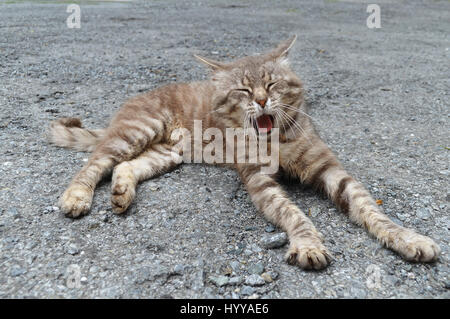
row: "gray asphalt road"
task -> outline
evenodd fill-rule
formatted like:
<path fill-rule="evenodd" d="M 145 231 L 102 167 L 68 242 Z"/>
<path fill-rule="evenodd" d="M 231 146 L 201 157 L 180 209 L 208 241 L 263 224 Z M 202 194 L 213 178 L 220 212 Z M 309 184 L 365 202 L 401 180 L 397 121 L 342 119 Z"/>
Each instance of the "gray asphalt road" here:
<path fill-rule="evenodd" d="M 84 297 L 168 297 L 271 298 L 328 297 L 449 298 L 449 117 L 449 59 L 450 1 L 377 1 L 381 9 L 381 30 L 366 27 L 366 4 L 342 1 L 221 1 L 154 1 L 81 4 L 81 29 L 67 29 L 67 3 L 52 1 L 46 3 L 0 2 L 0 297 Z M 196 165 L 185 165 L 168 174 L 141 184 L 134 205 L 125 216 L 115 216 L 109 208 L 109 180 L 102 183 L 96 194 L 91 213 L 78 221 L 65 218 L 54 208 L 60 195 L 89 155 L 57 148 L 46 143 L 43 134 L 50 121 L 63 116 L 80 116 L 87 127 L 104 127 L 115 110 L 129 97 L 169 82 L 197 80 L 205 77 L 206 71 L 191 57 L 194 53 L 225 60 L 266 50 L 294 33 L 300 36 L 291 55 L 293 68 L 304 79 L 312 115 L 322 136 L 332 147 L 347 168 L 370 189 L 376 199 L 382 199 L 384 211 L 397 222 L 434 238 L 444 251 L 436 264 L 410 264 L 381 246 L 363 230 L 350 223 L 328 200 L 295 183 L 284 183 L 291 197 L 312 219 L 326 238 L 326 245 L 336 258 L 329 268 L 320 272 L 306 272 L 283 262 L 285 248 L 265 249 L 260 241 L 263 236 L 279 233 L 258 214 L 235 173 L 227 169 Z M 270 282 L 258 286 L 259 277 L 249 275 L 263 273 Z"/>

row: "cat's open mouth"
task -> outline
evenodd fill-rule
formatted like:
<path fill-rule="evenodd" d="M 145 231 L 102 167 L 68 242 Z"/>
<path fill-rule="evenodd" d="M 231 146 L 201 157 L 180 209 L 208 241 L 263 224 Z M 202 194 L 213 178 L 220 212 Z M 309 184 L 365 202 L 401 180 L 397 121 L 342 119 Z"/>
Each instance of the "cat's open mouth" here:
<path fill-rule="evenodd" d="M 265 114 L 260 116 L 253 122 L 254 127 L 258 134 L 270 134 L 271 131 L 273 127 L 273 117 L 270 115 Z"/>

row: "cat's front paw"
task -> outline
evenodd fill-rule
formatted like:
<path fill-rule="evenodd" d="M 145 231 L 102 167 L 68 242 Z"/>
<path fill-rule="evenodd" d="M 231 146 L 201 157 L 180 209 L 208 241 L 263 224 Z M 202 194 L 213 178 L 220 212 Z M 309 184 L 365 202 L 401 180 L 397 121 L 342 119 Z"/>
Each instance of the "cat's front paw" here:
<path fill-rule="evenodd" d="M 430 238 L 419 234 L 409 229 L 398 234 L 394 240 L 391 248 L 398 252 L 403 258 L 409 261 L 420 262 L 431 262 L 437 260 L 441 250 L 439 246 Z"/>
<path fill-rule="evenodd" d="M 329 264 L 331 260 L 331 255 L 324 245 L 320 243 L 314 242 L 308 243 L 306 240 L 305 242 L 299 241 L 298 242 L 292 241 L 285 257 L 286 261 L 290 264 L 295 264 L 304 269 L 313 269 L 317 270 L 325 268 Z"/>
<path fill-rule="evenodd" d="M 87 213 L 91 207 L 93 192 L 89 187 L 82 185 L 75 184 L 69 187 L 64 193 L 60 199 L 59 205 L 64 214 L 69 217 L 76 218 Z"/>

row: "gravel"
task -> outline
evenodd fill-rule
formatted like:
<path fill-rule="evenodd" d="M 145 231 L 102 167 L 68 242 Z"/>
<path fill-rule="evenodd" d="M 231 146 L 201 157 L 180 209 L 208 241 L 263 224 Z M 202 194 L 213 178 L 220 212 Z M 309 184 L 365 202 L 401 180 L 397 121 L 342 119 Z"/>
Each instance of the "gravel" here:
<path fill-rule="evenodd" d="M 272 225 L 271 224 L 267 226 L 266 225 L 265 230 L 266 232 L 271 233 L 275 231 L 277 229 Z"/>
<path fill-rule="evenodd" d="M 243 286 L 241 290 L 241 294 L 245 296 L 250 296 L 254 294 L 255 290 L 253 287 L 247 286 Z"/>
<path fill-rule="evenodd" d="M 415 216 L 423 220 L 427 220 L 431 217 L 430 210 L 429 208 L 421 208 L 417 210 Z"/>
<path fill-rule="evenodd" d="M 27 271 L 26 269 L 22 268 L 19 266 L 14 266 L 11 268 L 10 275 L 10 276 L 15 277 L 20 276 L 26 273 Z"/>
<path fill-rule="evenodd" d="M 269 235 L 264 235 L 261 240 L 261 243 L 264 248 L 269 249 L 279 248 L 283 246 L 287 243 L 288 239 L 287 234 L 285 233 L 277 233 L 279 234 Z"/>
<path fill-rule="evenodd" d="M 230 263 L 230 267 L 231 267 L 234 273 L 238 273 L 240 271 L 241 265 L 238 261 L 231 261 Z"/>
<path fill-rule="evenodd" d="M 263 278 L 265 282 L 270 283 L 274 281 L 274 280 L 270 274 L 271 273 L 263 273 L 262 275 L 261 273 L 261 278 Z"/>
<path fill-rule="evenodd" d="M 446 1 L 380 2 L 382 29 L 370 29 L 366 27 L 367 4 L 351 1 L 321 1 L 289 0 L 281 2 L 249 0 L 239 5 L 230 0 L 213 1 L 163 1 L 95 2 L 81 4 L 81 29 L 67 29 L 67 4 L 56 1 L 49 3 L 9 1 L 0 4 L 0 203 L 0 298 L 404 298 L 449 298 L 449 182 L 448 107 L 450 82 L 448 68 L 450 50 L 448 39 L 450 3 Z M 126 99 L 166 83 L 204 79 L 208 73 L 191 55 L 198 54 L 221 60 L 227 60 L 268 49 L 295 33 L 299 39 L 290 53 L 291 65 L 304 81 L 308 105 L 320 134 L 338 155 L 345 167 L 368 188 L 386 213 L 396 221 L 436 240 L 443 250 L 439 261 L 433 264 L 411 264 L 385 248 L 337 210 L 333 204 L 311 189 L 289 180 L 280 180 L 288 195 L 311 219 L 325 238 L 325 244 L 334 256 L 332 264 L 321 272 L 305 271 L 284 262 L 286 236 L 257 212 L 235 172 L 225 168 L 200 165 L 186 165 L 139 185 L 134 203 L 126 214 L 118 216 L 111 211 L 109 177 L 99 185 L 90 214 L 77 220 L 66 219 L 56 207 L 60 194 L 90 155 L 55 147 L 45 142 L 45 131 L 50 121 L 63 116 L 81 117 L 86 127 L 105 127 L 112 115 Z M 249 269 L 260 262 L 264 267 L 263 273 L 250 274 Z M 217 285 L 210 277 L 220 278 Z"/>
<path fill-rule="evenodd" d="M 265 284 L 266 283 L 264 279 L 260 276 L 256 274 L 253 274 L 249 276 L 245 279 L 245 284 L 249 285 L 250 286 L 261 286 Z"/>
<path fill-rule="evenodd" d="M 229 282 L 229 277 L 221 275 L 222 276 L 211 276 L 209 277 L 210 281 L 214 283 L 216 286 L 221 287 L 228 284 Z"/>
<path fill-rule="evenodd" d="M 70 244 L 66 246 L 66 252 L 71 255 L 75 255 L 79 253 L 80 251 L 79 247 L 75 244 Z"/>
<path fill-rule="evenodd" d="M 259 275 L 263 273 L 264 271 L 264 265 L 261 263 L 253 263 L 249 265 L 248 269 L 248 273 L 251 274 L 255 274 Z"/>

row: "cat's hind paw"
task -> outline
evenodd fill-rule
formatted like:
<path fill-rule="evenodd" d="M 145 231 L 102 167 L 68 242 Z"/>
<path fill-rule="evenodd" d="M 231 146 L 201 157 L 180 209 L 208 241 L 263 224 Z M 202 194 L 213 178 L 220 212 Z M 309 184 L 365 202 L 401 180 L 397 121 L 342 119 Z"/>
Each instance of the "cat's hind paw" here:
<path fill-rule="evenodd" d="M 126 211 L 135 197 L 135 191 L 133 185 L 121 182 L 115 182 L 112 187 L 111 204 L 113 209 L 116 214 L 120 214 Z"/>
<path fill-rule="evenodd" d="M 63 213 L 68 217 L 76 218 L 86 214 L 90 209 L 93 195 L 93 191 L 89 188 L 83 185 L 72 185 L 66 190 L 62 196 L 59 201 L 59 205 Z"/>

